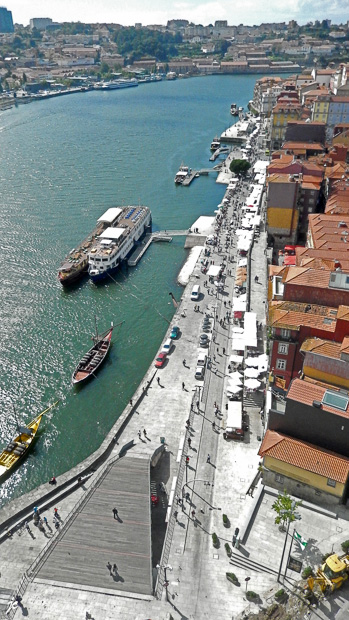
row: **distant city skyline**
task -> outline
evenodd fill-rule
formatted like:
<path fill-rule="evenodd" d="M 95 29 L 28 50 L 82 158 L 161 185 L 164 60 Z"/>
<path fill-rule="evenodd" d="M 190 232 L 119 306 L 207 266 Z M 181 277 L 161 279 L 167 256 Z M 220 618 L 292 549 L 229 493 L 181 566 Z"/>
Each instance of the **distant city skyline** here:
<path fill-rule="evenodd" d="M 287 22 L 293 18 L 300 24 L 316 20 L 331 19 L 333 23 L 344 23 L 349 19 L 348 0 L 278 0 L 269 0 L 266 4 L 261 0 L 245 0 L 241 3 L 228 3 L 221 0 L 151 0 L 130 0 L 126 3 L 117 3 L 113 0 L 73 0 L 53 0 L 44 3 L 38 0 L 12 0 L 5 2 L 0 4 L 12 12 L 14 23 L 28 25 L 31 18 L 40 17 L 48 17 L 57 22 L 118 23 L 125 26 L 129 26 L 140 22 L 144 26 L 151 24 L 158 24 L 165 25 L 169 19 L 185 19 L 196 24 L 207 25 L 217 20 L 227 20 L 229 25 L 237 25 L 241 23 L 248 25 L 257 25 L 264 22 Z"/>

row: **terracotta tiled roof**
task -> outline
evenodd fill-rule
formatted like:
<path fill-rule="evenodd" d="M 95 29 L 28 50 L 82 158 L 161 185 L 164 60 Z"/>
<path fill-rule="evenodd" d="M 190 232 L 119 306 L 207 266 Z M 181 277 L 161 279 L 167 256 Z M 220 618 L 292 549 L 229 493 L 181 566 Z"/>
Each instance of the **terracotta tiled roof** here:
<path fill-rule="evenodd" d="M 348 336 L 344 338 L 342 344 L 340 348 L 340 352 L 349 354 L 349 336 Z"/>
<path fill-rule="evenodd" d="M 322 449 L 312 444 L 294 439 L 288 436 L 273 431 L 267 430 L 258 454 L 261 456 L 269 456 L 283 462 L 341 483 L 345 483 L 348 477 L 349 471 L 349 459 L 333 452 Z"/>
<path fill-rule="evenodd" d="M 301 346 L 300 351 L 303 352 L 310 352 L 318 354 L 325 357 L 329 357 L 335 359 L 340 359 L 341 347 L 342 347 L 341 343 L 329 341 L 317 338 L 309 338 L 304 341 Z"/>
<path fill-rule="evenodd" d="M 338 307 L 337 318 L 338 319 L 345 320 L 349 321 L 349 307 L 347 306 L 342 305 Z"/>
<path fill-rule="evenodd" d="M 290 283 L 293 285 L 297 285 L 314 287 L 319 288 L 328 288 L 331 274 L 329 270 L 317 270 L 304 267 L 290 267 L 287 274 L 283 278 L 284 283 Z"/>
<path fill-rule="evenodd" d="M 281 328 L 299 331 L 302 326 L 306 326 L 329 332 L 334 332 L 336 328 L 336 322 L 337 310 L 338 309 L 295 302 L 279 301 L 281 302 L 271 302 L 269 308 L 269 327 Z"/>
<path fill-rule="evenodd" d="M 291 383 L 287 395 L 288 398 L 297 402 L 305 404 L 309 406 L 313 406 L 313 400 L 321 402 L 327 389 L 333 392 L 339 392 L 339 388 L 329 384 L 323 383 L 309 379 L 304 380 L 296 378 Z M 320 411 L 323 410 L 349 419 L 349 404 L 345 411 L 323 404 L 322 403 Z"/>
<path fill-rule="evenodd" d="M 321 258 L 304 257 L 304 258 L 300 257 L 300 266 L 304 267 L 308 267 L 312 269 L 324 269 L 332 271 L 334 270 L 336 266 L 334 260 L 325 259 Z M 295 263 L 298 264 L 298 258 Z M 348 261 L 348 270 L 349 268 L 349 259 Z"/>
<path fill-rule="evenodd" d="M 303 149 L 310 150 L 308 149 L 317 150 L 324 150 L 324 146 L 320 143 L 310 142 L 292 141 L 288 141 L 284 143 L 283 142 L 282 148 L 285 149 Z"/>
<path fill-rule="evenodd" d="M 349 249 L 349 215 L 309 214 L 308 219 L 308 231 L 311 237 L 313 248 L 325 248 L 336 250 L 343 250 Z"/>

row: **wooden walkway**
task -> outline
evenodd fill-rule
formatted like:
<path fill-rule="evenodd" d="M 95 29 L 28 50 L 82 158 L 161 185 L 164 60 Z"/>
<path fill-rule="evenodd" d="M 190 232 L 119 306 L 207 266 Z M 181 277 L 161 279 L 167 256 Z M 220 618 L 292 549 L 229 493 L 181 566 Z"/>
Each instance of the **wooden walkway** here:
<path fill-rule="evenodd" d="M 48 581 L 58 584 L 77 584 L 88 589 L 98 591 L 102 590 L 134 593 L 147 596 L 152 595 L 151 511 L 150 502 L 150 464 L 148 459 L 125 456 L 114 464 L 96 488 L 85 504 L 65 530 L 62 523 L 62 536 L 49 555 L 36 576 L 35 581 Z M 107 562 L 117 565 L 117 574 L 109 573 Z M 116 506 L 119 519 L 114 518 L 112 510 Z"/>

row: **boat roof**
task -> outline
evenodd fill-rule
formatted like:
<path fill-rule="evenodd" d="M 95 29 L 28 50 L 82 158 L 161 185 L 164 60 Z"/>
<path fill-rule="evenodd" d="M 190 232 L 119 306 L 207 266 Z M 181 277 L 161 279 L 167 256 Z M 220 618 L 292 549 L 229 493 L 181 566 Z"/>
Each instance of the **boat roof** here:
<path fill-rule="evenodd" d="M 99 238 L 108 239 L 119 239 L 125 231 L 125 228 L 112 227 L 108 227 L 100 236 Z"/>
<path fill-rule="evenodd" d="M 112 207 L 107 210 L 98 220 L 98 222 L 101 222 L 112 223 L 115 219 L 117 217 L 122 213 L 122 208 L 118 207 Z"/>

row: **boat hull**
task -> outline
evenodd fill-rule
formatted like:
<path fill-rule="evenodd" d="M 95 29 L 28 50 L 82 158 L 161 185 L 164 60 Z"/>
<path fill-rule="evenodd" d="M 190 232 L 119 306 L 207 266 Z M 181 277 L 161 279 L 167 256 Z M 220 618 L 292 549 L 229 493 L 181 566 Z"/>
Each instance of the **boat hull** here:
<path fill-rule="evenodd" d="M 89 265 L 87 265 L 82 268 L 78 270 L 74 271 L 74 273 L 68 274 L 63 277 L 62 277 L 60 273 L 58 274 L 58 278 L 60 282 L 63 286 L 69 286 L 75 283 L 80 280 L 83 276 L 87 274 L 88 266 Z"/>
<path fill-rule="evenodd" d="M 12 473 L 18 464 L 24 459 L 31 448 L 36 438 L 37 434 L 43 415 L 49 411 L 53 407 L 57 405 L 58 401 L 48 408 L 31 421 L 24 429 L 20 429 L 20 434 L 7 444 L 7 446 L 0 455 L 0 479 L 2 482 L 4 478 Z"/>
<path fill-rule="evenodd" d="M 75 369 L 72 376 L 72 383 L 75 385 L 81 384 L 86 382 L 95 375 L 107 356 L 111 345 L 111 341 L 113 325 L 88 352 L 83 357 Z"/>

